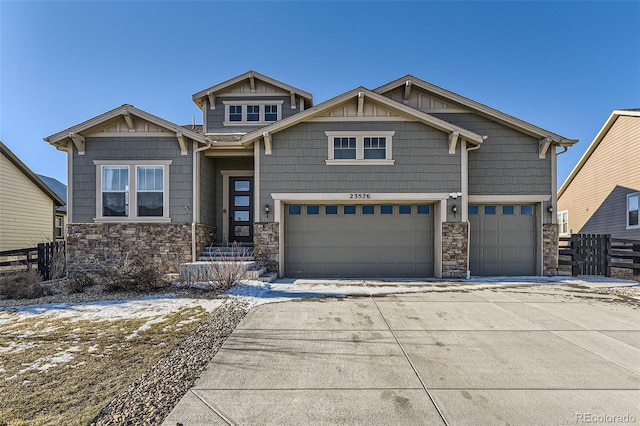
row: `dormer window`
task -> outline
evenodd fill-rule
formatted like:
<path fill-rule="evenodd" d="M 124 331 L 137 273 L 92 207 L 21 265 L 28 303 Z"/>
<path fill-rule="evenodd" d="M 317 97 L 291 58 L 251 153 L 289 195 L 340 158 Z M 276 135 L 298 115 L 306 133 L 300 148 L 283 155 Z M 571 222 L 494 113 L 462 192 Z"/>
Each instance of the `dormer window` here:
<path fill-rule="evenodd" d="M 245 124 L 256 125 L 262 125 L 274 122 L 281 119 L 282 106 L 285 101 L 271 100 L 265 101 L 224 101 L 225 109 L 225 120 L 224 125 L 228 126 Z"/>

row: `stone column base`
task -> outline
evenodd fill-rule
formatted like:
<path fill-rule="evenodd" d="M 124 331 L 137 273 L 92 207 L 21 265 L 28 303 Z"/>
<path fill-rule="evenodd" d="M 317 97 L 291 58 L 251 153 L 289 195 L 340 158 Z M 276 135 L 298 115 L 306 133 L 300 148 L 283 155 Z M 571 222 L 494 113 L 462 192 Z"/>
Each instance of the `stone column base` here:
<path fill-rule="evenodd" d="M 558 275 L 559 247 L 559 230 L 557 224 L 543 224 L 543 275 L 548 276 L 554 276 Z"/>
<path fill-rule="evenodd" d="M 279 262 L 279 223 L 273 222 L 254 223 L 254 255 L 257 261 L 267 266 L 268 270 L 271 272 L 279 272 L 280 267 Z"/>
<path fill-rule="evenodd" d="M 442 223 L 442 278 L 466 278 L 468 269 L 468 223 Z"/>

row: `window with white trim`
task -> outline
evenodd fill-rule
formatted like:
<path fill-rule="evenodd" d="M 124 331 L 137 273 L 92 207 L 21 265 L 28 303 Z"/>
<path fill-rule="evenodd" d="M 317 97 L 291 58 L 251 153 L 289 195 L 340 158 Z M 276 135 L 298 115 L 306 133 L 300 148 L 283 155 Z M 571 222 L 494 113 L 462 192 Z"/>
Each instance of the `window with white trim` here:
<path fill-rule="evenodd" d="M 64 237 L 64 217 L 61 215 L 55 215 L 54 230 L 54 235 L 56 239 L 63 239 Z"/>
<path fill-rule="evenodd" d="M 567 235 L 571 232 L 569 231 L 568 216 L 568 211 L 562 211 L 557 214 L 557 221 L 560 235 Z"/>
<path fill-rule="evenodd" d="M 395 163 L 392 157 L 392 141 L 395 131 L 356 131 L 350 132 L 326 131 L 325 134 L 328 138 L 328 158 L 325 163 L 328 165 L 347 165 L 360 164 L 383 165 L 391 165 Z"/>
<path fill-rule="evenodd" d="M 98 193 L 96 199 L 96 220 L 169 220 L 168 203 L 169 169 L 170 161 L 152 161 L 140 161 L 131 163 L 126 161 L 93 161 L 97 168 L 97 185 Z"/>
<path fill-rule="evenodd" d="M 265 124 L 281 120 L 282 106 L 285 101 L 271 100 L 265 101 L 223 101 L 225 108 L 225 118 L 224 125 L 231 126 L 231 125 L 256 124 Z"/>
<path fill-rule="evenodd" d="M 627 195 L 627 228 L 636 228 L 640 227 L 639 215 L 640 199 L 640 193 L 636 193 Z"/>

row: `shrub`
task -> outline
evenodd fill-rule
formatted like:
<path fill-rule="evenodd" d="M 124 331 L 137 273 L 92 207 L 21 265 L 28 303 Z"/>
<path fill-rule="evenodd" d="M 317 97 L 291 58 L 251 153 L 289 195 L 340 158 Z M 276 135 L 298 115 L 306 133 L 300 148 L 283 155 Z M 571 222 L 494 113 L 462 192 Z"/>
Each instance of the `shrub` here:
<path fill-rule="evenodd" d="M 249 256 L 243 247 L 236 244 L 230 246 L 232 250 L 231 254 L 224 254 L 227 252 L 221 252 L 220 259 L 208 261 L 204 268 L 203 275 L 213 283 L 212 287 L 220 291 L 225 291 L 241 281 L 248 279 L 249 275 L 247 267 L 247 263 Z"/>
<path fill-rule="evenodd" d="M 73 277 L 64 280 L 63 284 L 66 290 L 70 293 L 84 293 L 87 287 L 95 286 L 99 282 L 94 274 L 89 273 L 84 275 L 77 275 Z"/>
<path fill-rule="evenodd" d="M 103 272 L 102 277 L 106 290 L 110 292 L 125 291 L 139 291 L 143 292 L 165 287 L 167 284 L 163 276 L 153 261 L 145 256 L 136 257 L 131 261 L 128 255 L 117 266 L 107 271 Z"/>
<path fill-rule="evenodd" d="M 46 295 L 50 292 L 42 284 L 42 279 L 40 275 L 36 270 L 29 268 L 29 269 L 17 271 L 5 276 L 0 277 L 0 293 L 4 298 L 13 299 L 31 299 L 41 297 Z"/>

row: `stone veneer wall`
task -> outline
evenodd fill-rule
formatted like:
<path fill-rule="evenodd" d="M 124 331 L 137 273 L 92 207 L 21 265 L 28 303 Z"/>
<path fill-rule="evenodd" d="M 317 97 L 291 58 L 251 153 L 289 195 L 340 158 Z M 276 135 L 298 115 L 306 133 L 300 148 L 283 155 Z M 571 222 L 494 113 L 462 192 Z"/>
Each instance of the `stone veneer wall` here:
<path fill-rule="evenodd" d="M 466 278 L 468 267 L 468 223 L 452 223 L 442 223 L 442 278 Z"/>
<path fill-rule="evenodd" d="M 271 222 L 254 223 L 254 255 L 257 261 L 266 265 L 270 272 L 279 272 L 279 223 Z"/>
<path fill-rule="evenodd" d="M 180 264 L 191 261 L 191 224 L 115 223 L 73 223 L 67 225 L 67 271 L 70 276 L 120 267 L 125 260 L 141 256 L 158 265 L 162 273 L 174 273 L 179 271 Z M 212 243 L 215 239 L 215 228 L 204 225 L 197 225 L 196 232 L 196 240 L 198 244 L 198 253 L 201 253 L 204 246 Z"/>
<path fill-rule="evenodd" d="M 558 274 L 559 247 L 559 230 L 557 224 L 543 224 L 543 275 L 548 276 L 554 276 Z"/>

